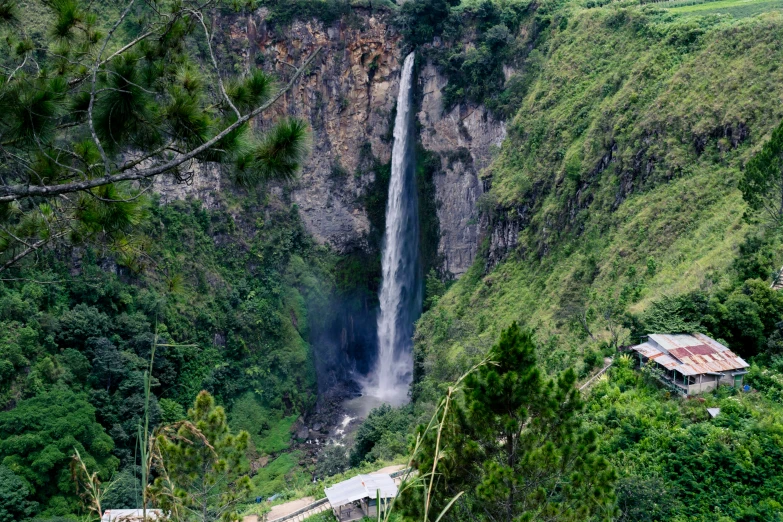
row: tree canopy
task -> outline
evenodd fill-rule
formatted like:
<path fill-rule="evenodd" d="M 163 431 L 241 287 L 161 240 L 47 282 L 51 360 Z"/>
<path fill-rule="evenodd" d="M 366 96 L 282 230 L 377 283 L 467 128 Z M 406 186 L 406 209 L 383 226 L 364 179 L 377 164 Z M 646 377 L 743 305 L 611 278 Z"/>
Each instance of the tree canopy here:
<path fill-rule="evenodd" d="M 115 444 L 96 420 L 94 407 L 87 401 L 85 396 L 64 388 L 56 388 L 50 391 L 19 402 L 14 409 L 0 416 L 0 463 L 26 482 L 31 488 L 31 498 L 47 508 L 50 514 L 68 514 L 77 511 L 78 503 L 74 504 L 75 498 L 62 495 L 75 491 L 70 469 L 71 458 L 76 447 L 90 468 L 97 471 L 103 480 L 108 480 L 119 465 L 119 460 L 111 454 Z"/>
<path fill-rule="evenodd" d="M 0 99 L 0 271 L 47 244 L 59 241 L 80 242 L 98 240 L 129 256 L 139 248 L 127 237 L 147 216 L 145 195 L 151 189 L 151 179 L 166 173 L 180 182 L 189 182 L 203 163 L 218 163 L 231 181 L 248 186 L 267 179 L 291 179 L 307 153 L 308 127 L 301 119 L 281 119 L 262 133 L 254 130 L 251 120 L 271 107 L 301 76 L 320 49 L 315 49 L 281 88 L 261 69 L 250 70 L 242 78 L 225 78 L 215 53 L 210 16 L 218 16 L 225 7 L 221 2 L 164 1 L 129 0 L 116 17 L 106 17 L 107 6 L 73 0 L 45 2 L 51 24 L 45 36 L 29 34 L 25 20 L 33 15 L 27 4 L 17 6 L 12 0 L 1 3 L 0 31 L 4 31 Z"/>
<path fill-rule="evenodd" d="M 17 475 L 6 466 L 0 464 L 0 522 L 14 522 L 22 518 L 32 515 L 35 507 L 35 503 L 29 500 L 30 489 L 23 479 Z"/>
<path fill-rule="evenodd" d="M 571 369 L 552 380 L 545 379 L 537 367 L 533 334 L 514 324 L 501 333 L 499 342 L 492 348 L 488 362 L 466 377 L 462 399 L 449 409 L 441 430 L 423 432 L 422 450 L 413 463 L 423 476 L 434 469 L 435 449 L 440 446 L 429 515 L 435 518 L 459 492 L 465 492 L 445 515 L 448 520 L 485 519 L 510 521 L 529 520 L 565 520 L 610 519 L 613 512 L 615 474 L 606 459 L 597 454 L 597 437 L 595 431 L 583 429 L 580 414 L 584 403 L 575 387 L 576 375 Z M 427 494 L 425 487 L 406 491 L 403 511 L 420 519 L 425 515 L 419 509 L 425 505 L 418 497 Z"/>

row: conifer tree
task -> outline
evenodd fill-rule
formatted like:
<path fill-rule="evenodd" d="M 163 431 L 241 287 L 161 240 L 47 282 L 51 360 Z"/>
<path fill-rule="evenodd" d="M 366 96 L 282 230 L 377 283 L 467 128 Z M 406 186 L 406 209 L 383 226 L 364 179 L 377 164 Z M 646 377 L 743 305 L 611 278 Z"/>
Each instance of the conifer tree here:
<path fill-rule="evenodd" d="M 158 475 L 151 489 L 153 500 L 156 506 L 166 511 L 174 522 L 196 521 L 201 522 L 233 521 L 238 520 L 237 505 L 246 500 L 250 490 L 250 480 L 247 474 L 248 467 L 244 457 L 250 436 L 245 430 L 233 435 L 230 431 L 224 409 L 216 405 L 212 396 L 203 390 L 198 396 L 192 409 L 188 410 L 188 419 L 165 428 L 158 434 L 154 450 L 156 471 Z"/>
<path fill-rule="evenodd" d="M 59 243 L 98 242 L 127 257 L 140 249 L 129 236 L 146 218 L 146 197 L 156 176 L 171 175 L 180 183 L 189 183 L 200 169 L 199 164 L 219 163 L 221 173 L 235 183 L 251 186 L 268 179 L 291 179 L 307 154 L 308 127 L 299 119 L 266 119 L 263 134 L 252 127 L 253 119 L 268 110 L 304 74 L 320 49 L 314 48 L 282 87 L 277 87 L 272 77 L 253 67 L 242 78 L 229 78 L 216 51 L 215 18 L 229 7 L 221 0 L 126 0 L 120 5 L 82 0 L 43 0 L 48 15 L 40 20 L 31 4 L 0 0 L 0 272 L 44 246 Z M 44 33 L 36 26 L 52 20 Z M 116 8 L 120 14 L 106 17 Z"/>
<path fill-rule="evenodd" d="M 465 378 L 463 399 L 449 410 L 441 435 L 439 458 L 429 514 L 438 514 L 456 494 L 465 492 L 448 512 L 444 520 L 541 521 L 576 521 L 610 519 L 612 515 L 614 472 L 605 459 L 597 455 L 595 432 L 584 429 L 579 416 L 583 403 L 575 386 L 576 376 L 572 369 L 551 380 L 544 378 L 536 365 L 535 346 L 532 333 L 522 329 L 515 323 L 501 334 L 500 340 L 491 350 L 490 361 Z M 436 433 L 431 432 L 424 434 L 423 449 L 413 464 L 422 473 L 429 473 L 433 466 Z M 405 491 L 401 507 L 409 515 L 422 520 L 421 506 L 426 505 L 419 497 L 428 493 L 421 489 Z"/>
<path fill-rule="evenodd" d="M 739 184 L 743 197 L 751 209 L 762 211 L 768 221 L 778 226 L 783 225 L 783 122 L 773 132 L 769 141 L 764 144 L 762 148 L 748 163 Z"/>

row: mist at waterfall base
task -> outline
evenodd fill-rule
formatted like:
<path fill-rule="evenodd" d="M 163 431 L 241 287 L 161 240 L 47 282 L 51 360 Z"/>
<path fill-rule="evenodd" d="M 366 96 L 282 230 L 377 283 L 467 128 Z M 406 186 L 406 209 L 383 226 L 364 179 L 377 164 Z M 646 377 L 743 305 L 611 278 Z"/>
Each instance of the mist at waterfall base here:
<path fill-rule="evenodd" d="M 389 189 L 386 212 L 385 229 L 382 251 L 382 283 L 379 298 L 380 308 L 377 321 L 378 355 L 374 368 L 362 383 L 364 394 L 394 405 L 400 405 L 407 402 L 409 388 L 412 378 L 412 340 L 414 322 L 421 313 L 422 292 L 419 265 L 419 232 L 418 209 L 411 135 L 412 123 L 412 89 L 414 53 L 410 53 L 404 61 L 397 103 Z"/>

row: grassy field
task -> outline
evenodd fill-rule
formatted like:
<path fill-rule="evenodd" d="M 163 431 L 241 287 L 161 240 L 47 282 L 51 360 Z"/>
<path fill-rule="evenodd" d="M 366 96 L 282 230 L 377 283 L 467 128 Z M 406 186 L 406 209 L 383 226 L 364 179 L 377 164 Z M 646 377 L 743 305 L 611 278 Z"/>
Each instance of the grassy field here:
<path fill-rule="evenodd" d="M 783 9 L 783 0 L 722 0 L 699 2 L 695 2 L 692 0 L 677 0 L 656 5 L 667 8 L 673 13 L 689 15 L 724 14 L 728 14 L 735 18 L 740 18 L 751 17 L 769 11 Z"/>

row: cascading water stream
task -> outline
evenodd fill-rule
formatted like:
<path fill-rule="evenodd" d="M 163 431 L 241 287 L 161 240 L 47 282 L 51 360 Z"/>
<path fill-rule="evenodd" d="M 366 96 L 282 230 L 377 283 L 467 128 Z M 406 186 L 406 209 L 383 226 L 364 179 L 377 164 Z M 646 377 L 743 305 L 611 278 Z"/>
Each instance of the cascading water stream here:
<path fill-rule="evenodd" d="M 390 179 L 382 256 L 382 285 L 379 298 L 378 335 L 379 348 L 376 366 L 364 387 L 365 393 L 396 406 L 407 401 L 407 392 L 412 379 L 412 347 L 413 325 L 421 313 L 422 292 L 419 271 L 419 233 L 418 210 L 413 157 L 410 136 L 412 120 L 412 84 L 414 53 L 410 53 L 404 61 L 397 103 Z"/>

